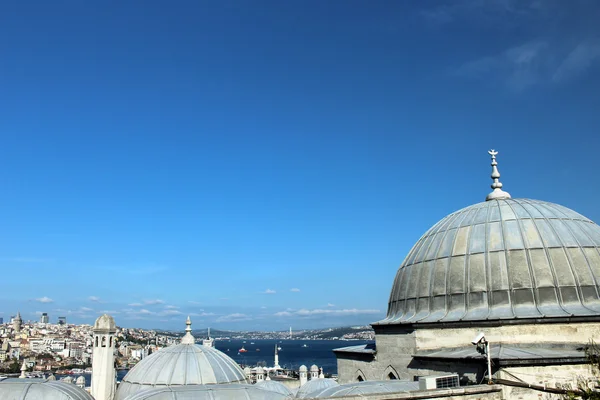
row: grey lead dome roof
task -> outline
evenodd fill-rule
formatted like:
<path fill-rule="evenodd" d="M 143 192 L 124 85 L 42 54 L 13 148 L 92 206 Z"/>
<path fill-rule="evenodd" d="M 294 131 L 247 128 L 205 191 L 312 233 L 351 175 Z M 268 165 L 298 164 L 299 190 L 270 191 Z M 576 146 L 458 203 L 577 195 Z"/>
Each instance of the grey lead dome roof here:
<path fill-rule="evenodd" d="M 246 378 L 244 372 L 234 360 L 218 350 L 207 346 L 197 345 L 192 342 L 176 345 L 162 349 L 141 361 L 133 368 L 127 374 L 119 385 L 115 399 L 122 400 L 131 394 L 141 390 L 157 387 L 184 385 L 195 385 L 241 383 L 246 383 Z"/>
<path fill-rule="evenodd" d="M 7 379 L 0 379 L 0 399 L 7 400 L 77 400 L 93 400 L 92 396 L 84 390 L 75 385 L 62 382 L 43 380 L 45 379 L 27 379 L 9 378 Z"/>
<path fill-rule="evenodd" d="M 146 390 L 135 393 L 124 400 L 209 400 L 283 400 L 292 399 L 293 397 L 263 389 L 255 385 L 243 384 L 229 384 L 227 385 L 197 385 L 177 386 L 163 387 Z"/>
<path fill-rule="evenodd" d="M 413 247 L 397 272 L 389 299 L 387 317 L 374 325 L 435 323 L 533 318 L 583 317 L 600 316 L 599 284 L 600 280 L 600 227 L 585 217 L 565 207 L 548 202 L 525 199 L 511 199 L 509 197 L 478 203 L 448 215 L 426 232 Z"/>

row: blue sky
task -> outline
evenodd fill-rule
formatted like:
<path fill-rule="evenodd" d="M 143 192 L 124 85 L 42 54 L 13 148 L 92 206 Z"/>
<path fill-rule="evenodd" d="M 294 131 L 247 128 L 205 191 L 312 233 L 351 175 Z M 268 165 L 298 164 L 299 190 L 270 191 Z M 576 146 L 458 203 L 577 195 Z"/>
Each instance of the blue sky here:
<path fill-rule="evenodd" d="M 413 243 L 436 221 L 455 210 L 483 200 L 490 189 L 488 148 L 496 148 L 504 187 L 514 196 L 556 201 L 600 222 L 597 153 L 600 142 L 600 27 L 597 23 L 600 7 L 597 1 L 476 0 L 400 2 L 378 1 L 241 1 L 9 2 L 0 6 L 0 268 L 3 284 L 0 293 L 0 315 L 6 319 L 19 309 L 25 319 L 37 319 L 38 312 L 48 312 L 52 320 L 63 314 L 71 321 L 91 323 L 101 312 L 110 311 L 121 326 L 180 328 L 190 313 L 196 327 L 278 330 L 369 323 L 383 317 L 394 274 Z"/>

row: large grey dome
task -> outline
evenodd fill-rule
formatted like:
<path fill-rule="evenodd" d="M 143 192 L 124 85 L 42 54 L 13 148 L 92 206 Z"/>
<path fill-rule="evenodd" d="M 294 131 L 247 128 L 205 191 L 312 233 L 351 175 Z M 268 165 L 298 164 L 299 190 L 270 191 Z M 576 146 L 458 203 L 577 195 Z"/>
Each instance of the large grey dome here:
<path fill-rule="evenodd" d="M 198 345 L 191 343 L 184 343 L 162 349 L 141 361 L 124 377 L 117 390 L 116 400 L 121 400 L 131 394 L 141 390 L 156 387 L 184 385 L 223 384 L 234 383 L 246 383 L 245 374 L 236 362 L 222 352 L 211 347 Z"/>
<path fill-rule="evenodd" d="M 390 295 L 387 317 L 374 325 L 436 323 L 520 319 L 554 320 L 558 318 L 588 318 L 600 315 L 600 227 L 590 220 L 567 208 L 553 203 L 524 199 L 512 199 L 508 196 L 476 204 L 448 215 L 428 230 L 414 246 L 398 270 Z"/>
<path fill-rule="evenodd" d="M 37 400 L 41 399 L 48 400 L 93 400 L 92 396 L 82 389 L 72 384 L 54 381 L 49 381 L 42 379 L 10 379 L 0 379 L 0 399 L 11 400 L 11 399 L 28 400 Z"/>

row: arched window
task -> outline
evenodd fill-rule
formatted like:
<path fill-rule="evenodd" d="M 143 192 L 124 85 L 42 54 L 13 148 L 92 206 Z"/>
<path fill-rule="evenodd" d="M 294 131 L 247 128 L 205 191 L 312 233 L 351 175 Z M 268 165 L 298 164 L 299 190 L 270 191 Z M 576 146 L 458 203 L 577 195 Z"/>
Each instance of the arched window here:
<path fill-rule="evenodd" d="M 398 380 L 400 375 L 397 371 L 392 365 L 388 365 L 388 366 L 385 370 L 382 377 L 383 380 Z"/>
<path fill-rule="evenodd" d="M 112 337 L 113 336 L 109 337 L 109 347 L 112 347 Z"/>
<path fill-rule="evenodd" d="M 96 336 L 95 339 L 95 347 L 98 347 L 99 343 L 98 340 L 98 336 Z"/>
<path fill-rule="evenodd" d="M 102 336 L 101 343 L 101 347 L 106 347 L 106 336 Z"/>
<path fill-rule="evenodd" d="M 357 381 L 360 382 L 364 381 L 364 378 L 360 375 L 357 376 Z"/>

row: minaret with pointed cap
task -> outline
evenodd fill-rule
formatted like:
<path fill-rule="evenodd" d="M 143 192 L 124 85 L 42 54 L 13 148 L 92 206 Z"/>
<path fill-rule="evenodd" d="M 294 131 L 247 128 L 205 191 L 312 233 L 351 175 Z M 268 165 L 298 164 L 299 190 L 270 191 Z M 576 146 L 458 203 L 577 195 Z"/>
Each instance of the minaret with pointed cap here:
<path fill-rule="evenodd" d="M 492 159 L 491 165 L 492 167 L 492 172 L 491 177 L 493 181 L 491 188 L 494 190 L 486 196 L 486 201 L 502 199 L 510 199 L 511 197 L 509 193 L 502 190 L 502 184 L 499 180 L 500 176 L 497 166 L 496 156 L 498 152 L 492 149 L 493 150 L 488 151 Z"/>
<path fill-rule="evenodd" d="M 21 370 L 21 375 L 18 377 L 22 379 L 26 378 L 26 374 L 25 373 L 27 370 L 27 368 L 25 360 L 24 360 L 21 367 L 20 372 Z"/>
<path fill-rule="evenodd" d="M 182 344 L 195 344 L 195 339 L 193 335 L 191 334 L 192 330 L 191 326 L 192 324 L 190 317 L 188 316 L 186 321 L 186 325 L 185 334 L 181 341 Z"/>

